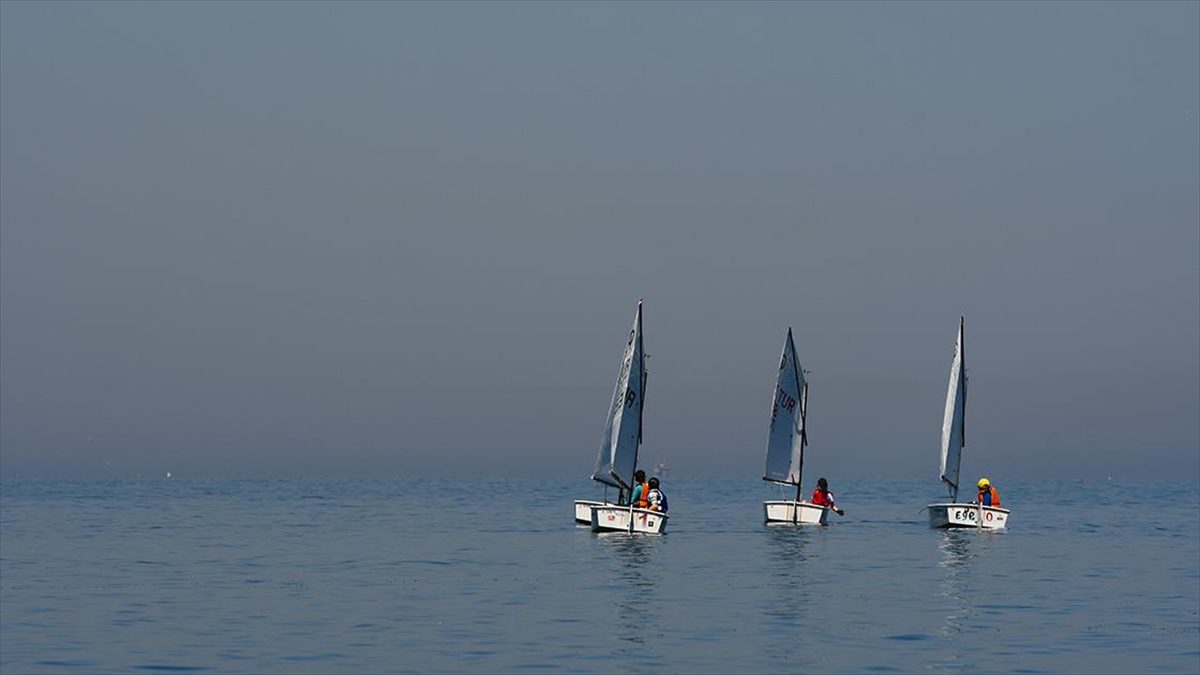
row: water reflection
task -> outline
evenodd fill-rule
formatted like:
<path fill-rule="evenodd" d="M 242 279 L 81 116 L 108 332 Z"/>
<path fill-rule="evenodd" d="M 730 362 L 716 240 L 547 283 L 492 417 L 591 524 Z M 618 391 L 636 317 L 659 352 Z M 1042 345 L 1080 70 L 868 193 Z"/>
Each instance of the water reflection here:
<path fill-rule="evenodd" d="M 643 645 L 647 639 L 662 637 L 663 633 L 658 627 L 662 625 L 659 610 L 657 568 L 654 564 L 658 547 L 662 545 L 663 538 L 623 533 L 606 533 L 595 535 L 612 560 L 613 577 L 617 587 L 614 603 L 620 628 L 619 639 Z"/>
<path fill-rule="evenodd" d="M 784 524 L 779 526 L 773 525 L 764 526 L 770 543 L 772 567 L 777 567 L 784 573 L 804 569 L 797 564 L 808 560 L 811 556 L 815 556 L 819 549 L 815 549 L 811 554 L 806 550 L 813 532 L 817 528 Z"/>
<path fill-rule="evenodd" d="M 962 632 L 971 614 L 972 605 L 969 595 L 969 582 L 972 572 L 972 559 L 976 557 L 979 535 L 975 530 L 961 529 L 947 529 L 938 531 L 941 559 L 938 564 L 943 574 L 939 595 L 947 600 L 949 609 L 940 631 L 941 635 L 954 635 Z"/>
<path fill-rule="evenodd" d="M 939 547 L 943 557 L 938 566 L 945 568 L 960 568 L 967 564 L 976 555 L 970 545 L 977 536 L 974 529 L 962 529 L 948 528 L 937 531 L 940 536 Z"/>
<path fill-rule="evenodd" d="M 767 565 L 768 579 L 767 597 L 764 602 L 767 631 L 782 639 L 771 643 L 767 654 L 775 658 L 790 658 L 794 639 L 802 636 L 805 631 L 805 617 L 811 610 L 811 583 L 820 572 L 822 547 L 814 540 L 822 534 L 818 527 L 769 526 L 764 529 L 768 545 Z"/>

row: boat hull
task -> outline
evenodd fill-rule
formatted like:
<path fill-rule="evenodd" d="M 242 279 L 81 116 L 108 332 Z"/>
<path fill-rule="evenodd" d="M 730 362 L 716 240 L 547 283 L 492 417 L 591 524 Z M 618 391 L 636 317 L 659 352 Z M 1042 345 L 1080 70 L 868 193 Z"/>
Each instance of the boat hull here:
<path fill-rule="evenodd" d="M 574 517 L 577 524 L 591 525 L 591 507 L 598 506 L 612 505 L 606 502 L 590 500 L 576 500 L 574 503 Z"/>
<path fill-rule="evenodd" d="M 764 517 L 766 523 L 813 524 L 827 524 L 829 508 L 802 501 L 767 501 L 763 503 Z"/>
<path fill-rule="evenodd" d="M 969 503 L 940 503 L 927 506 L 930 526 L 934 528 L 958 528 L 999 529 L 1006 528 L 1010 511 L 1006 509 L 990 507 Z"/>
<path fill-rule="evenodd" d="M 590 524 L 593 532 L 615 531 L 660 534 L 664 532 L 669 515 L 661 512 L 644 509 L 608 504 L 590 507 Z"/>

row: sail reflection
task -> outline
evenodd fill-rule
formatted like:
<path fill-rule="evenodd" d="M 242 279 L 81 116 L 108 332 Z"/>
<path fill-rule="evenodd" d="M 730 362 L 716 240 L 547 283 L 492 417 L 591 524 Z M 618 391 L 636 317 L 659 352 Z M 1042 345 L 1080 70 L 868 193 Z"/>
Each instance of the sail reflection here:
<path fill-rule="evenodd" d="M 663 539 L 627 533 L 605 533 L 596 535 L 597 540 L 612 557 L 614 580 L 618 587 L 614 603 L 617 614 L 616 624 L 621 627 L 618 639 L 643 645 L 649 639 L 662 637 L 657 591 L 659 583 L 654 574 L 658 568 L 652 564 Z"/>

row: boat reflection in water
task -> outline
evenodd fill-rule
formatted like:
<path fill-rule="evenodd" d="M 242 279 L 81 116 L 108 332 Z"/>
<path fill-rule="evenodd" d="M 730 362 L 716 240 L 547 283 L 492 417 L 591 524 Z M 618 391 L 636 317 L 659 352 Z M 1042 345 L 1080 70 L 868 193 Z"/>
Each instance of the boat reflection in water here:
<path fill-rule="evenodd" d="M 661 618 L 659 614 L 658 588 L 662 582 L 658 577 L 660 568 L 653 564 L 663 540 L 659 538 L 647 538 L 634 534 L 619 532 L 597 533 L 595 537 L 612 558 L 612 577 L 614 592 L 615 624 L 621 628 L 617 637 L 621 640 L 638 644 L 643 644 L 663 637 Z"/>
<path fill-rule="evenodd" d="M 940 586 L 939 595 L 947 601 L 949 610 L 940 631 L 941 635 L 954 635 L 962 632 L 971 610 L 967 586 L 971 572 L 971 560 L 974 556 L 971 546 L 974 542 L 969 540 L 976 538 L 976 532 L 969 530 L 940 530 L 938 546 L 941 556 L 938 566 L 943 574 Z"/>

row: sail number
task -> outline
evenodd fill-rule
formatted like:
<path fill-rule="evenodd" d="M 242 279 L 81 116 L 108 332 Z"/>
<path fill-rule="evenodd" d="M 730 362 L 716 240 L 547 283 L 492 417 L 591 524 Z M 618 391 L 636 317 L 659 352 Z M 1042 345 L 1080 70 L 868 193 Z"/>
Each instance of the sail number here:
<path fill-rule="evenodd" d="M 796 403 L 796 399 L 792 397 L 781 388 L 778 391 L 778 395 L 776 401 L 776 406 L 782 406 L 786 411 L 791 412 L 795 407 Z"/>
<path fill-rule="evenodd" d="M 623 402 L 625 407 L 632 407 L 637 397 L 637 393 L 628 384 L 623 395 L 619 391 L 615 392 L 611 411 L 613 415 L 617 412 Z M 618 382 L 626 382 L 632 365 L 632 354 L 627 352 L 618 378 Z"/>
<path fill-rule="evenodd" d="M 771 420 L 773 426 L 778 410 L 781 408 L 790 413 L 796 407 L 796 399 L 792 397 L 780 387 L 777 387 L 777 393 L 772 408 Z"/>
<path fill-rule="evenodd" d="M 974 521 L 977 519 L 977 513 L 979 509 L 969 509 L 958 509 L 953 512 L 953 518 L 957 521 L 965 520 Z M 989 511 L 983 513 L 983 520 L 986 522 L 991 522 L 994 518 L 994 514 Z"/>

